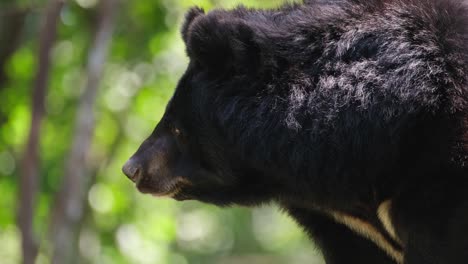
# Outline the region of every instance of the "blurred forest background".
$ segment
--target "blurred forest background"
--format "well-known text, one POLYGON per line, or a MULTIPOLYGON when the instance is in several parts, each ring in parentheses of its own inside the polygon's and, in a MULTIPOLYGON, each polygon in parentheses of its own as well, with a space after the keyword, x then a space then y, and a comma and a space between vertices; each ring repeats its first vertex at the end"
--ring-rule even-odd
POLYGON ((179 32, 184 13, 190 6, 197 5, 209 10, 218 7, 229 8, 241 4, 251 7, 274 7, 280 5, 281 0, 0 0, 0 209, 0 262, 4 264, 18 263, 82 263, 231 264, 241 263, 268 264, 323 263, 318 252, 292 220, 271 205, 253 209, 241 208, 222 209, 195 202, 177 202, 166 199, 158 199, 138 193, 131 182, 121 172, 121 166, 158 122, 178 80, 187 65, 187 59, 179 32))

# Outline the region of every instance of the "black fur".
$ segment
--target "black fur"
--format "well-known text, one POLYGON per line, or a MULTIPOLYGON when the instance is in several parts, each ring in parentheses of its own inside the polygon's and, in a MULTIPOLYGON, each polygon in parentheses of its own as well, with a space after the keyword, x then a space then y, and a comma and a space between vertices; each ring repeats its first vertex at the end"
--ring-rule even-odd
POLYGON ((305 228, 323 249, 327 263, 394 263, 372 244, 325 216, 328 211, 341 212, 364 220, 381 229, 375 211, 384 200, 392 200, 392 217, 406 264, 464 263, 468 262, 468 195, 468 117, 468 13, 465 3, 455 0, 338 0, 334 1, 310 0, 305 4, 288 5, 275 10, 257 10, 240 7, 233 10, 214 10, 207 14, 197 8, 188 13, 182 32, 191 61, 175 92, 163 119, 145 145, 133 157, 141 162, 139 188, 158 193, 155 181, 171 182, 166 189, 177 188, 176 199, 194 199, 220 205, 240 204, 251 205, 272 201, 277 202, 305 228), (166 148, 171 149, 169 157, 161 160, 166 148), (183 180, 172 183, 174 176, 183 180), (354 252, 345 246, 356 247, 354 252))
POLYGON ((185 21, 182 27, 181 32, 183 38, 185 42, 188 42, 188 37, 190 33, 190 27, 196 18, 202 17, 201 16, 205 13, 203 9, 196 7, 194 7, 187 12, 185 16, 185 21))

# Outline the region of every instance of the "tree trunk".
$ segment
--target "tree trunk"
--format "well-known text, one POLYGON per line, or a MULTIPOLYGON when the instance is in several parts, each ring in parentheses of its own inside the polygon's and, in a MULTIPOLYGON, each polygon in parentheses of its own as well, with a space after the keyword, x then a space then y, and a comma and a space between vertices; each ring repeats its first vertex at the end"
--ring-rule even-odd
POLYGON ((18 224, 20 228, 22 237, 22 245, 23 263, 30 264, 34 263, 38 250, 33 228, 34 210, 35 206, 34 203, 36 194, 38 190, 39 166, 39 159, 38 154, 41 124, 44 114, 44 106, 50 67, 50 54, 56 35, 58 18, 63 5, 63 1, 57 0, 53 0, 49 2, 44 18, 44 23, 40 32, 38 69, 33 87, 31 117, 31 125, 28 140, 22 162, 20 179, 19 196, 18 224))
POLYGON ((94 117, 94 105, 108 50, 112 35, 114 17, 117 4, 115 0, 101 0, 100 3, 95 35, 88 57, 87 72, 87 82, 84 92, 80 98, 75 125, 75 132, 72 147, 70 151, 61 188, 55 199, 55 204, 52 212, 51 227, 51 232, 53 247, 53 256, 52 263, 62 264, 76 262, 77 250, 77 241, 79 225, 82 218, 89 183, 92 179, 88 170, 89 166, 87 159, 89 152, 95 124, 94 117))

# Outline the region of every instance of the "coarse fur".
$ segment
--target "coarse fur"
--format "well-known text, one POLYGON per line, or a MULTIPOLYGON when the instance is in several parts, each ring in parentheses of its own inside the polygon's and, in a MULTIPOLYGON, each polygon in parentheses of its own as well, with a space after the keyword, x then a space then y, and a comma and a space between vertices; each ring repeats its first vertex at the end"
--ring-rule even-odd
POLYGON ((201 9, 195 8, 188 12, 181 32, 191 61, 175 92, 160 123, 124 168, 125 173, 134 180, 141 191, 159 195, 170 194, 177 200, 194 199, 223 206, 232 204, 253 205, 275 201, 303 226, 322 249, 327 263, 403 263, 408 264, 467 263, 468 252, 468 197, 465 193, 468 187, 468 11, 464 1, 452 0, 310 0, 303 4, 292 4, 268 11, 241 7, 231 10, 216 9, 207 14, 201 9))

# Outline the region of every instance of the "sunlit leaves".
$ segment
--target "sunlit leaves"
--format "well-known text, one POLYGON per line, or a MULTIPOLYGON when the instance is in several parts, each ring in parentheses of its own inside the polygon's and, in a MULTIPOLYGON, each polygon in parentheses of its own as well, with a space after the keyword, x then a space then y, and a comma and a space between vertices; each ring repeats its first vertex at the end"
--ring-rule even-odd
POLYGON ((0 132, 5 140, 10 144, 19 147, 21 147, 26 138, 29 127, 29 109, 24 105, 20 104, 11 110, 9 117, 9 122, 4 126, 0 132))
MULTIPOLYGON (((4 176, 0 176, 0 193, 2 193, 2 198, 0 201, 0 205, 3 210, 0 210, 0 239, 2 236, 1 232, 6 228, 12 227, 15 221, 15 214, 16 204, 15 196, 16 186, 11 179, 5 178, 13 176, 8 176, 2 175, 4 176)), ((2 250, 0 250, 0 255, 2 254, 2 250)))
MULTIPOLYGON (((207 0, 181 0, 180 3, 180 4, 182 8, 186 9, 193 6, 198 6, 205 9, 206 10, 208 10, 212 8, 215 1, 207 0)), ((222 1, 225 2, 233 2, 231 1, 222 1)), ((215 2, 220 2, 218 1, 217 1, 215 2)))
POLYGON ((108 155, 107 151, 117 139, 120 128, 118 122, 113 115, 108 112, 104 111, 100 111, 98 115, 100 122, 96 124, 96 133, 94 134, 93 147, 94 151, 92 151, 98 155, 108 155))
POLYGON ((22 48, 17 51, 12 57, 9 64, 6 69, 7 73, 8 73, 10 78, 15 79, 31 79, 35 72, 35 56, 33 52, 30 48, 22 48))
POLYGON ((91 8, 96 6, 98 2, 98 0, 77 0, 75 1, 79 4, 78 5, 84 8, 91 8))

